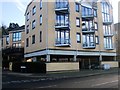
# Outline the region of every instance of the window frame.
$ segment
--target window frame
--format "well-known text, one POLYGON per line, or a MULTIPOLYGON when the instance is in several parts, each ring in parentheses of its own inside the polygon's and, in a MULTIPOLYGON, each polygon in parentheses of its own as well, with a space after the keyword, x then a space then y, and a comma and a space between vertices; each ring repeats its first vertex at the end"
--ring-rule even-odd
POLYGON ((42 25, 43 19, 42 15, 40 15, 40 25, 42 25))
POLYGON ((42 42, 42 31, 40 31, 40 42, 42 42))
POLYGON ((76 27, 80 27, 80 22, 80 18, 76 17, 76 22, 76 27), (79 22, 79 25, 77 25, 78 24, 79 22), (78 20, 78 21, 77 22, 77 20, 78 20))
POLYGON ((77 43, 81 43, 81 34, 77 32, 76 35, 77 39, 77 43), (78 39, 79 36, 79 41, 78 39))
POLYGON ((32 35, 32 44, 35 44, 35 35, 32 35))
POLYGON ((40 0, 40 8, 41 10, 43 5, 42 4, 42 0, 40 0))
POLYGON ((76 12, 80 12, 80 7, 79 3, 75 3, 75 8, 76 12))
POLYGON ((32 29, 35 29, 36 25, 36 20, 33 20, 32 23, 32 29))
POLYGON ((33 16, 36 12, 36 7, 35 5, 32 9, 32 14, 33 16))
POLYGON ((26 38, 26 47, 29 47, 29 38, 26 38))

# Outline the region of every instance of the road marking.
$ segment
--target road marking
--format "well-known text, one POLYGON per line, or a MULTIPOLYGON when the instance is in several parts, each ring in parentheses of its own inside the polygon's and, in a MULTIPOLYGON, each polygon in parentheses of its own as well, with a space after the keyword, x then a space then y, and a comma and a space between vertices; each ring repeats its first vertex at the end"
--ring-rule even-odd
POLYGON ((35 88, 45 88, 56 87, 58 85, 49 85, 49 86, 37 87, 35 88))
POLYGON ((92 87, 99 86, 112 83, 117 82, 119 81, 117 80, 114 81, 101 83, 99 84, 92 85, 92 87))

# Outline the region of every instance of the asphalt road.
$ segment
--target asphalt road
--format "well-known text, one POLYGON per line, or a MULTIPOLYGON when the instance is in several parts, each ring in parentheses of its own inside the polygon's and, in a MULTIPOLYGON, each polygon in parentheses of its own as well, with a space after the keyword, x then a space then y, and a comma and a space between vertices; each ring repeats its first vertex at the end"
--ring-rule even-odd
POLYGON ((45 78, 47 79, 39 78, 28 77, 13 75, 3 74, 3 79, 2 83, 3 89, 4 90, 4 88, 18 88, 22 90, 22 89, 29 90, 33 90, 43 88, 118 88, 118 73, 114 73, 110 74, 107 74, 92 76, 80 78, 59 79, 45 78))

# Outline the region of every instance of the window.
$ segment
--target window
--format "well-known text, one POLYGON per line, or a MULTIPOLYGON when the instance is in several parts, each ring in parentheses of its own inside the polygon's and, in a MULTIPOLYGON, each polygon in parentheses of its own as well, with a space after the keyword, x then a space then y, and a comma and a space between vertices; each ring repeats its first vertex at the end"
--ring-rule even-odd
POLYGON ((98 25, 99 24, 95 23, 95 30, 98 30, 98 25))
POLYGON ((102 2, 102 12, 103 22, 107 22, 111 21, 112 17, 111 19, 110 12, 110 7, 108 3, 106 2, 102 2))
POLYGON ((34 6, 32 10, 32 11, 33 16, 36 12, 36 6, 34 6))
POLYGON ((56 26, 64 26, 69 25, 69 19, 68 14, 58 14, 60 15, 56 15, 56 26))
POLYGON ((65 30, 63 31, 60 30, 56 31, 56 44, 70 44, 70 31, 69 30, 65 30))
POLYGON ((6 39, 6 43, 8 46, 9 42, 9 36, 7 36, 6 39))
POLYGON ((82 6, 82 16, 89 16, 93 15, 92 9, 93 10, 92 8, 87 8, 89 7, 82 6))
POLYGON ((79 27, 80 27, 80 18, 76 18, 76 26, 79 27))
POLYGON ((80 33, 77 33, 77 43, 80 43, 81 42, 80 33))
POLYGON ((112 34, 111 25, 103 25, 104 35, 111 35, 112 34))
POLYGON ((13 37, 13 41, 21 41, 21 32, 14 32, 13 35, 12 39, 13 37))
POLYGON ((26 30, 26 34, 30 33, 29 32, 29 25, 27 25, 26 30))
POLYGON ((29 38, 27 38, 26 41, 26 47, 30 46, 29 45, 29 38))
POLYGON ((42 9, 42 0, 40 0, 40 9, 42 9))
POLYGON ((16 47, 21 47, 21 43, 15 43, 11 46, 16 47))
POLYGON ((26 17, 27 21, 28 21, 30 17, 29 12, 28 12, 26 17))
POLYGON ((40 25, 42 25, 42 15, 40 15, 40 25))
POLYGON ((32 29, 34 29, 36 24, 35 19, 32 23, 32 29))
POLYGON ((97 35, 96 38, 95 36, 96 44, 99 44, 99 37, 97 35))
POLYGON ((83 35, 83 47, 86 47, 95 46, 94 37, 94 35, 92 34, 85 34, 87 35, 83 35))
POLYGON ((32 44, 35 44, 35 35, 33 35, 32 38, 32 44))
POLYGON ((79 12, 79 5, 80 4, 76 3, 76 12, 79 12))
POLYGON ((40 31, 40 42, 42 42, 42 31, 40 31))
POLYGON ((56 8, 68 8, 68 0, 56 0, 56 8))
POLYGON ((94 12, 94 16, 97 17, 97 10, 95 8, 94 12))
POLYGON ((105 37, 104 40, 104 45, 105 49, 112 49, 113 48, 112 37, 105 37))

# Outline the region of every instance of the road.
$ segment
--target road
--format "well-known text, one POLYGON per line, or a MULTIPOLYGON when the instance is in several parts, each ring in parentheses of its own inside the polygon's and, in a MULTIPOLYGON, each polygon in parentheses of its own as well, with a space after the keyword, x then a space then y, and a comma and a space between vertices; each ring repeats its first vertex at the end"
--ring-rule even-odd
POLYGON ((18 88, 22 90, 22 89, 27 90, 33 90, 41 88, 118 88, 118 73, 113 73, 111 74, 107 74, 92 76, 80 78, 76 78, 62 79, 45 78, 31 77, 15 75, 16 74, 11 75, 7 74, 3 74, 2 79, 3 80, 2 83, 3 88, 18 88))

